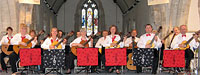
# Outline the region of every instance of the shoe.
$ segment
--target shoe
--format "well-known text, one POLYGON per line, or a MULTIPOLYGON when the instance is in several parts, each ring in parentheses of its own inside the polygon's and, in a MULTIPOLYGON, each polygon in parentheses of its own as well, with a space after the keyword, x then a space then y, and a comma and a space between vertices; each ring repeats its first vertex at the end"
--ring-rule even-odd
POLYGON ((71 70, 70 72, 66 72, 65 74, 71 74, 71 70))
POLYGON ((121 73, 117 68, 116 73, 116 74, 120 74, 121 73))
POLYGON ((114 72, 113 71, 112 67, 111 70, 110 68, 108 72, 110 73, 114 72))

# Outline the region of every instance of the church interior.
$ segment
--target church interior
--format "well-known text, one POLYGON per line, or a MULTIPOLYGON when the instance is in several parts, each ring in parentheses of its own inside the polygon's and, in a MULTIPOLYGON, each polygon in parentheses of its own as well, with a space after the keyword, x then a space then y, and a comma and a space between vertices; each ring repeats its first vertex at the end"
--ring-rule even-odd
MULTIPOLYGON (((108 32, 108 37, 109 35, 112 37, 109 42, 112 43, 107 45, 120 45, 119 49, 124 49, 125 45, 123 44, 124 47, 121 47, 125 40, 126 33, 131 35, 134 30, 136 31, 136 35, 134 37, 136 42, 137 48, 138 49, 148 48, 147 44, 144 46, 140 46, 140 42, 144 42, 144 38, 142 39, 143 36, 148 33, 148 26, 150 26, 152 30, 150 31, 151 35, 155 35, 149 44, 155 43, 155 47, 149 47, 152 48, 156 48, 158 54, 153 58, 159 57, 157 63, 157 68, 154 73, 154 67, 140 67, 136 66, 134 71, 127 67, 128 63, 126 62, 132 59, 134 64, 134 61, 137 56, 133 54, 131 58, 126 54, 125 60, 127 65, 121 65, 120 70, 118 70, 118 66, 109 66, 115 71, 111 73, 106 71, 110 71, 110 69, 106 69, 107 59, 108 58, 97 51, 98 61, 100 61, 100 56, 104 56, 103 61, 97 64, 102 64, 96 68, 94 73, 93 73, 92 66, 83 66, 84 70, 77 74, 80 74, 135 74, 142 74, 140 75, 149 74, 167 75, 174 74, 186 74, 199 75, 200 69, 199 59, 200 39, 200 0, 0 0, 0 37, 3 41, 3 37, 9 34, 9 29, 12 30, 11 42, 8 36, 9 45, 13 45, 13 49, 15 53, 15 41, 20 39, 13 40, 17 34, 22 34, 24 26, 27 28, 26 33, 33 30, 38 35, 42 29, 45 33, 40 36, 32 37, 32 43, 29 38, 29 43, 31 42, 34 46, 33 40, 37 39, 36 41, 40 43, 43 38, 46 38, 42 43, 46 42, 47 38, 53 37, 53 30, 56 29, 63 32, 63 36, 68 36, 67 39, 61 36, 61 42, 60 42, 54 46, 61 44, 62 46, 65 41, 65 48, 61 48, 65 50, 66 57, 65 65, 72 60, 70 58, 74 58, 72 63, 75 65, 71 70, 66 68, 62 69, 53 68, 49 74, 76 74, 80 66, 76 65, 80 63, 78 59, 78 51, 75 57, 72 50, 71 56, 67 56, 72 49, 75 44, 77 37, 79 31, 82 38, 85 30, 87 38, 86 43, 90 42, 92 37, 92 46, 87 48, 98 48, 94 45, 97 44, 99 39, 104 36, 103 31, 108 32), (178 36, 186 33, 187 35, 191 35, 190 38, 185 37, 187 43, 183 45, 190 46, 187 49, 182 51, 184 52, 183 61, 185 62, 183 67, 173 67, 175 66, 164 67, 163 65, 167 56, 165 50, 172 51, 172 50, 181 49, 183 44, 176 44, 182 41, 178 36), (112 33, 112 29, 114 26, 116 29, 116 34, 121 38, 120 43, 118 39, 117 43, 113 44, 113 40, 112 33), (175 36, 175 28, 179 28, 177 29, 181 32, 175 36), (189 58, 191 54, 186 53, 190 53, 186 50, 191 49, 192 53, 191 59, 189 58), (186 59, 189 59, 189 70, 187 67, 188 64, 186 59), (161 45, 157 47, 158 41, 160 41, 161 45), (92 34, 93 35, 98 36, 97 38, 93 38, 92 34), (141 72, 135 69, 141 69, 143 70, 141 72), (73 32, 72 37, 68 35, 73 32), (172 38, 176 39, 174 44, 172 38), (186 31, 183 31, 184 27, 186 27, 186 31), (99 37, 98 35, 99 31, 101 33, 99 37), (171 48, 177 45, 177 48, 171 48), (161 46, 162 44, 163 51, 159 50, 162 49, 161 46), (139 40, 136 41, 137 36, 139 40), (67 61, 68 57, 70 60, 67 61), (170 45, 172 47, 169 49, 170 45), (47 37, 47 35, 51 35, 47 37)), ((4 59, 2 54, 1 55, 0 75, 18 75, 22 74, 45 75, 49 71, 47 67, 45 70, 41 70, 41 65, 27 66, 22 67, 25 69, 23 73, 17 68, 17 74, 14 68, 13 70, 13 65, 12 61, 15 61, 8 53, 4 59), (2 65, 2 60, 5 60, 6 70, 2 65), (35 72, 35 69, 40 71, 35 72)), ((43 58, 43 53, 40 57, 40 65, 46 62, 43 58)), ((1 48, 0 52, 3 53, 4 45, 1 40, 1 48)), ((17 41, 17 45, 19 42, 20 53, 22 52, 20 46, 25 44, 17 41)), ((134 51, 134 47, 131 39, 131 46, 133 46, 130 50, 134 51)), ((174 64, 177 64, 176 60, 172 56, 174 64)), ((21 62, 21 55, 17 55, 18 58, 21 62)), ((50 46, 48 46, 46 51, 50 51, 50 46)), ((101 47, 103 50, 104 46, 102 43, 101 47)), ((106 51, 107 47, 105 46, 105 54, 107 53, 106 51)), ((41 44, 40 49, 44 49, 41 44)), ((154 58, 152 63, 155 63, 154 58)), ((8 52, 10 48, 8 45, 8 52)), ((29 44, 25 41, 26 45, 29 44)), ((128 53, 128 47, 126 51, 128 53)), ((87 58, 89 62, 89 57, 87 57, 87 58)), ((146 62, 149 60, 143 60, 146 62)), ((108 48, 111 49, 116 49, 114 48, 108 48)), ((52 43, 52 40, 49 41, 52 43)), ((46 52, 41 51, 42 53, 46 52)), ((34 49, 33 47, 30 49, 34 49)), ((80 48, 76 48, 77 50, 80 48)), ((42 65, 45 66, 46 64, 42 65)))

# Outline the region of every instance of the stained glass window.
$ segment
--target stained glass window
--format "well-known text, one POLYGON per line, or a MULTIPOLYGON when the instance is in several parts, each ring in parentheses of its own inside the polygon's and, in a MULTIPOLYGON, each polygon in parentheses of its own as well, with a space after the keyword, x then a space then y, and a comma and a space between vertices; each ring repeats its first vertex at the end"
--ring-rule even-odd
POLYGON ((83 5, 82 10, 82 18, 81 16, 82 22, 82 28, 86 28, 87 32, 87 36, 91 35, 92 33, 96 34, 98 31, 98 8, 94 0, 86 0, 83 5))

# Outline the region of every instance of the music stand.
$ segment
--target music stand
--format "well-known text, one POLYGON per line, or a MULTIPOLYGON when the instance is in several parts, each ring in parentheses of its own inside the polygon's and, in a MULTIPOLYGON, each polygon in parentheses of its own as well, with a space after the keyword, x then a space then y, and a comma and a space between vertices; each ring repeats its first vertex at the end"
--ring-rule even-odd
POLYGON ((46 73, 45 71, 45 74, 47 74, 53 71, 54 73, 54 69, 55 70, 57 74, 61 74, 61 69, 65 67, 65 50, 61 49, 51 49, 53 50, 47 49, 49 50, 44 50, 43 53, 44 54, 43 58, 44 64, 43 62, 44 68, 50 68, 52 69, 48 72, 46 73), (60 69, 60 73, 59 71, 60 69))
POLYGON ((97 66, 98 64, 98 48, 77 48, 77 65, 80 66, 85 66, 85 68, 80 70, 81 71, 76 72, 78 73, 82 72, 84 70, 87 72, 85 73, 90 73, 88 71, 89 67, 93 66, 97 66))
MULTIPOLYGON (((40 65, 41 65, 41 49, 39 48, 34 48, 30 49, 20 49, 19 53, 20 61, 20 66, 25 66, 25 69, 23 70, 22 70, 21 74, 24 72, 22 71, 28 70, 27 72, 27 74, 29 70, 35 72, 33 71, 35 70, 27 69, 26 67, 28 66, 28 68, 31 66, 40 65)), ((38 71, 37 73, 39 73, 38 71)))
MULTIPOLYGON (((163 67, 171 67, 175 68, 180 67, 185 67, 185 51, 183 50, 164 50, 163 53, 163 67)), ((174 69, 174 74, 178 74, 177 73, 174 69)))

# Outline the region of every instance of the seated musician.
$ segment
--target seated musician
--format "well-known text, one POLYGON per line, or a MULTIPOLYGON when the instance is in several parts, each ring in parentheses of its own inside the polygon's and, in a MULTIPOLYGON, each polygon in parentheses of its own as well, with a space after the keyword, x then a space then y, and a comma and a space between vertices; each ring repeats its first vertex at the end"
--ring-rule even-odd
MULTIPOLYGON (((55 42, 57 42, 61 41, 58 37, 58 29, 54 27, 54 28, 51 29, 51 33, 50 37, 49 37, 42 43, 41 48, 46 49, 55 49, 57 48, 53 45, 51 45, 55 42)), ((65 38, 64 40, 61 44, 62 48, 60 49, 65 49, 65 44, 67 40, 65 38)))
POLYGON ((76 32, 76 36, 79 37, 81 36, 80 32, 76 32))
MULTIPOLYGON (((116 47, 117 46, 116 42, 118 42, 121 38, 117 33, 117 26, 113 25, 111 25, 109 29, 109 34, 111 35, 108 35, 108 37, 109 43, 111 47, 116 47)), ((113 72, 114 67, 108 66, 107 65, 106 69, 109 73, 113 72)), ((121 66, 116 66, 116 73, 119 74, 120 73, 120 69, 119 71, 120 67, 121 66)), ((121 45, 120 46, 121 48, 121 45)))
POLYGON ((58 30, 58 38, 61 39, 65 34, 62 30, 58 30))
POLYGON ((32 38, 36 36, 36 34, 35 30, 30 30, 29 34, 32 38))
MULTIPOLYGON (((22 41, 25 39, 29 39, 29 40, 33 38, 28 34, 27 33, 27 25, 22 23, 21 25, 20 23, 20 33, 14 35, 13 38, 12 40, 11 38, 11 45, 21 45, 26 46, 28 45, 24 42, 22 41)), ((18 61, 19 57, 19 55, 14 52, 9 56, 10 62, 10 63, 12 70, 13 73, 17 72, 16 62, 18 61)), ((37 39, 38 38, 34 38, 34 40, 30 43, 32 43, 32 47, 34 47, 36 43, 37 39)))
MULTIPOLYGON (((137 44, 138 47, 141 48, 151 48, 151 45, 146 43, 148 42, 148 41, 153 39, 153 38, 155 34, 152 33, 152 25, 148 24, 145 26, 145 29, 146 33, 141 36, 137 44)), ((156 53, 154 56, 152 70, 152 74, 156 74, 157 69, 158 65, 158 56, 156 53)), ((161 41, 156 35, 155 40, 154 42, 153 40, 153 44, 156 46, 153 48, 160 48, 162 44, 161 45, 161 41)), ((138 66, 137 67, 137 73, 143 72, 142 71, 142 67, 138 66)))
POLYGON ((183 41, 187 41, 192 37, 194 38, 189 44, 190 47, 185 50, 186 65, 186 67, 185 65, 186 71, 190 71, 190 67, 188 66, 190 66, 190 62, 191 60, 194 56, 194 54, 192 50, 197 48, 199 45, 198 40, 198 36, 196 33, 194 36, 192 35, 186 34, 187 32, 187 26, 185 25, 181 25, 180 28, 180 34, 179 34, 175 37, 174 38, 173 43, 172 41, 171 48, 174 49, 184 48, 187 46, 182 43, 183 41))
MULTIPOLYGON (((7 32, 5 36, 4 35, 0 43, 2 45, 10 45, 10 41, 13 37, 13 34, 12 36, 13 29, 10 27, 9 26, 6 30, 7 32)), ((1 58, 1 64, 2 70, 7 72, 7 68, 4 60, 5 57, 9 55, 6 55, 3 51, 0 56, 1 58)))
MULTIPOLYGON (((137 32, 136 29, 133 29, 131 32, 131 37, 127 38, 128 37, 124 37, 124 46, 127 47, 132 47, 133 43, 132 45, 133 40, 135 40, 133 41, 137 43, 139 39, 137 36, 137 32), (134 38, 133 39, 133 37, 134 37, 134 38)), ((136 46, 136 45, 135 44, 135 46, 136 46)))
MULTIPOLYGON (((70 43, 70 47, 74 46, 83 47, 84 47, 81 43, 82 41, 86 41, 90 39, 90 36, 89 39, 86 35, 87 33, 85 28, 81 28, 80 31, 81 36, 78 37, 77 35, 77 38, 70 43)), ((74 63, 73 62, 75 58, 75 57, 71 52, 67 58, 66 59, 68 60, 66 60, 68 64, 66 64, 66 68, 67 70, 66 74, 70 74, 71 73, 71 69, 74 67, 74 63)), ((89 43, 88 41, 89 47, 93 47, 93 40, 92 37, 89 43)))
POLYGON ((105 30, 102 32, 102 36, 104 37, 99 38, 99 39, 96 44, 95 47, 98 48, 102 48, 102 46, 105 47, 109 46, 108 37, 108 32, 109 31, 105 30))

